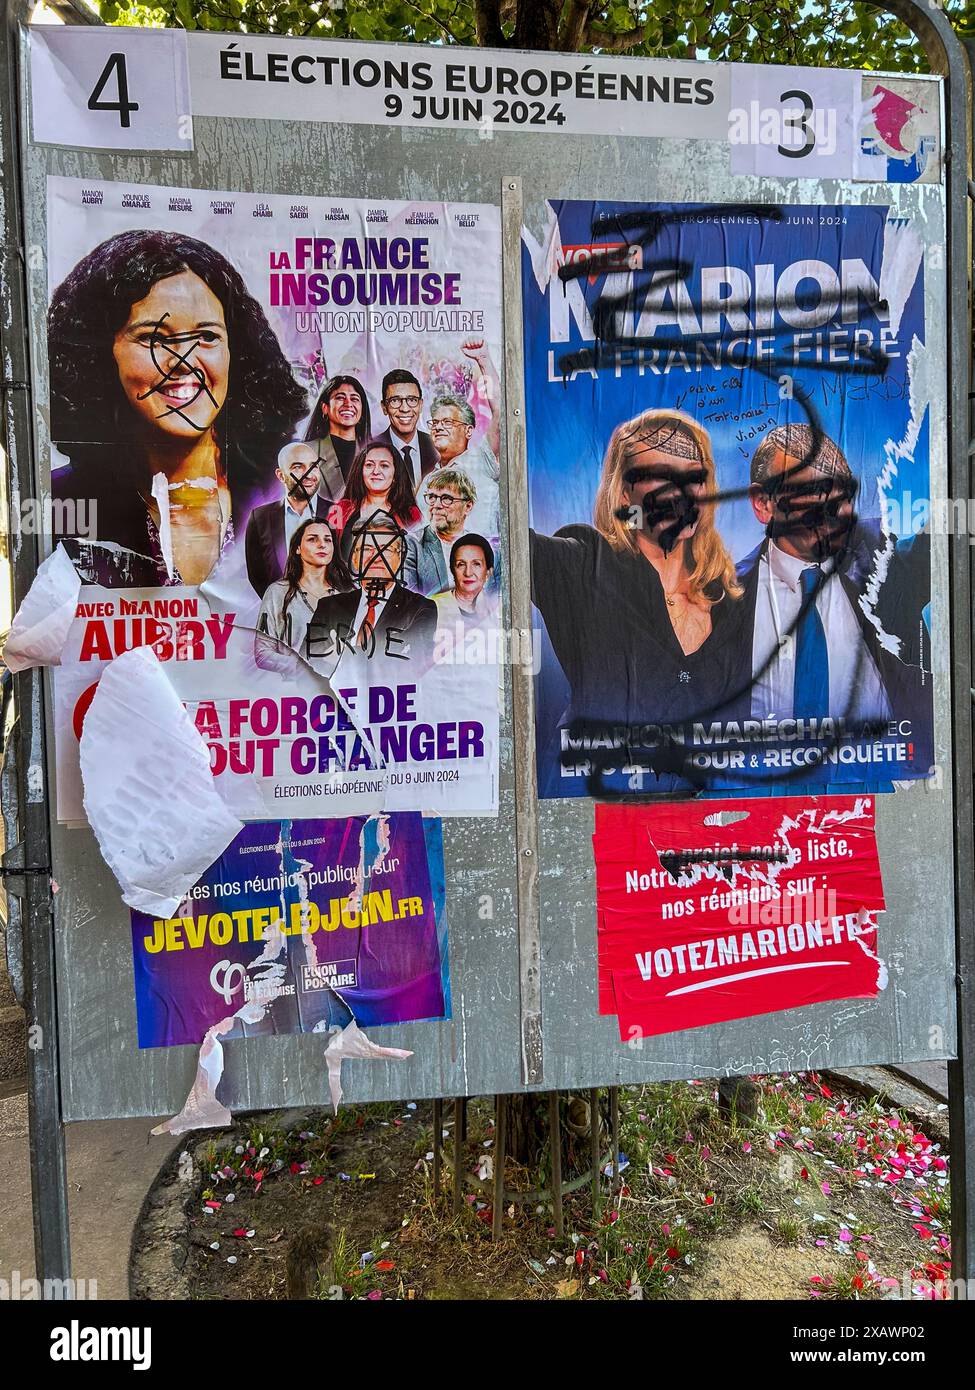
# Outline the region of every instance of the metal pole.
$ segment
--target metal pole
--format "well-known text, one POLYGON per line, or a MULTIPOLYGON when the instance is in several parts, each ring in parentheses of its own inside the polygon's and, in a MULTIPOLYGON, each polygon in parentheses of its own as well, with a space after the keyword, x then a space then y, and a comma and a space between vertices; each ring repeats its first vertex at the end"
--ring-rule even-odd
POLYGON ((562 1199, 561 1130, 559 1111, 559 1093, 552 1090, 549 1094, 549 1129, 551 1156, 551 1184, 554 1224, 557 1237, 561 1239, 564 1233, 564 1223, 562 1199))
MULTIPOLYGON (((53 907, 50 862, 49 795, 45 730, 45 697, 41 672, 29 671, 14 677, 17 722, 13 737, 17 771, 17 806, 3 808, 9 826, 19 823, 8 838, 4 862, 11 905, 10 930, 22 932, 23 985, 29 1044, 27 1062, 29 1134, 36 1276, 39 1280, 71 1278, 65 1145, 60 1091, 53 907)), ((3 442, 8 459, 7 494, 22 500, 39 496, 33 459, 33 412, 28 351, 26 261, 22 230, 20 151, 27 139, 18 122, 18 23, 26 17, 27 7, 19 0, 6 4, 0 34, 3 92, 0 101, 0 162, 4 170, 4 197, 0 213, 0 299, 5 307, 1 326, 3 442)), ((13 599, 16 607, 28 592, 39 564, 39 537, 12 528, 13 599)))
POLYGON ((454 1100, 453 1113, 453 1147, 452 1208, 455 1215, 461 1211, 463 1195, 462 1116, 462 1102, 459 1098, 454 1100))
MULTIPOLYGON (((957 1061, 949 1062, 949 1116, 952 1141, 952 1273, 955 1281, 975 1279, 975 1201, 971 1192, 975 1147, 975 858, 972 781, 972 554, 967 535, 950 536, 949 604, 952 639, 951 681, 954 819, 954 896, 956 935, 956 981, 957 1061)), ((971 492, 969 454, 971 423, 969 395, 972 368, 969 281, 971 266, 971 211, 968 188, 971 171, 971 72, 964 49, 943 11, 924 0, 885 0, 884 8, 897 15, 919 39, 934 70, 945 78, 948 284, 949 497, 967 499, 971 492)))
POLYGON ((543 1082, 543 1052, 541 986, 541 940, 538 862, 538 804, 535 755, 534 680, 531 662, 526 659, 532 640, 529 552, 528 548, 529 512, 522 321, 521 240, 523 219, 521 179, 514 177, 502 178, 502 225, 504 306, 505 416, 504 444, 508 542, 508 610, 512 633, 518 633, 521 657, 509 667, 511 673, 517 862, 517 905, 521 1023, 522 1083, 528 1087, 543 1082))
POLYGON ((504 1172, 505 1168, 507 1113, 508 1109, 507 1096, 497 1095, 495 1099, 495 1132, 494 1175, 492 1219, 492 1240, 496 1241, 501 1238, 504 1200, 504 1172))
POLYGON ((439 1097, 433 1100, 433 1196, 435 1205, 439 1199, 440 1191, 441 1161, 442 1131, 442 1101, 439 1097))
POLYGON ((591 1180, 591 1190, 593 1213, 594 1220, 598 1215, 599 1203, 599 1183, 600 1175, 599 1171, 600 1155, 599 1132, 599 1090, 595 1088, 589 1091, 590 1103, 590 1156, 592 1169, 591 1180))

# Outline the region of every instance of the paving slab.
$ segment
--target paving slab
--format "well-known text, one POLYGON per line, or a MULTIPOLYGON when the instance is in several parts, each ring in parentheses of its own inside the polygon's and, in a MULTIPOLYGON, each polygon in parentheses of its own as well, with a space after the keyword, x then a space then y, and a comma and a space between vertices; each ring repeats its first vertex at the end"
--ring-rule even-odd
MULTIPOLYGON (((156 1119, 78 1122, 66 1126, 69 1212, 73 1273, 76 1280, 95 1281, 98 1299, 128 1299, 128 1265, 132 1231, 146 1194, 164 1160, 179 1140, 168 1136, 153 1138, 149 1133, 156 1119)), ((19 1270, 21 1281, 34 1276, 33 1239, 25 1094, 0 1098, 0 1171, 5 1175, 0 1204, 0 1279, 9 1280, 14 1270, 19 1270)))

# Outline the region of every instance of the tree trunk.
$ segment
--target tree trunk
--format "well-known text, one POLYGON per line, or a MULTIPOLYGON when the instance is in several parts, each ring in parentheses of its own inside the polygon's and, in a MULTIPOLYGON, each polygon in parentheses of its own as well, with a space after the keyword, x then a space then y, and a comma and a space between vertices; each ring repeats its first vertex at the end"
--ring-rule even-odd
POLYGON ((556 51, 559 46, 558 32, 563 0, 519 0, 514 37, 514 46, 519 49, 542 51, 556 51))
POLYGON ((507 1108, 507 1118, 505 1148, 507 1157, 514 1162, 533 1169, 540 1166, 543 1150, 548 1140, 548 1095, 527 1095, 511 1095, 504 1098, 502 1102, 507 1108))
MULTIPOLYGON (((549 1093, 522 1095, 509 1095, 503 1099, 507 1116, 505 1144, 506 1158, 533 1170, 550 1164, 545 1159, 550 1137, 549 1112, 549 1093)), ((576 1161, 582 1160, 583 1166, 588 1166, 592 1117, 589 1112, 589 1092, 575 1093, 559 1092, 560 1125, 557 1139, 562 1143, 564 1171, 570 1154, 575 1153, 576 1161)), ((604 1130, 605 1121, 598 1108, 594 1123, 604 1130)))

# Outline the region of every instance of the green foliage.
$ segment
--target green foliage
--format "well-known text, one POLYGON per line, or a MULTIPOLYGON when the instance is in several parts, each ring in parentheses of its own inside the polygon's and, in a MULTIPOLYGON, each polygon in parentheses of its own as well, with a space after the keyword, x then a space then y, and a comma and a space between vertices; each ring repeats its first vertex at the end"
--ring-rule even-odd
MULTIPOLYGON (((682 57, 912 72, 927 69, 920 46, 907 29, 874 4, 845 0, 701 0, 592 0, 581 42, 574 44, 569 26, 574 6, 567 0, 551 47, 624 53, 636 56, 682 57)), ((270 0, 160 0, 146 4, 133 0, 90 0, 108 23, 345 39, 473 45, 477 43, 474 0, 270 0)), ((975 36, 975 11, 970 0, 946 0, 944 9, 960 33, 975 36)), ((500 0, 504 35, 513 40, 519 0, 500 0)), ((524 4, 540 5, 541 0, 520 0, 524 4)))

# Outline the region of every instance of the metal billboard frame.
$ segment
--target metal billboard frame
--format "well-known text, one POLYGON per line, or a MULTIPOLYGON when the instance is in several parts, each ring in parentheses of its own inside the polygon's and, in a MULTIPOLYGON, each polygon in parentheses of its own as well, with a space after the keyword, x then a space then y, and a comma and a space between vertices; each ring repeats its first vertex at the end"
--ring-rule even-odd
MULTIPOLYGON (((60 1077, 53 899, 51 881, 51 806, 47 775, 43 673, 33 670, 15 676, 16 725, 10 762, 2 770, 7 843, 2 869, 9 893, 13 978, 30 1024, 28 1084, 36 1271, 39 1278, 70 1278, 66 1163, 60 1077)), ((975 977, 975 844, 972 837, 972 555, 966 537, 954 537, 950 549, 949 601, 953 659, 951 684, 955 835, 953 844, 958 1058, 948 1064, 956 1197, 952 1217, 955 1278, 975 1278, 975 1194, 970 1193, 969 1154, 975 1151, 975 1011, 969 986, 975 977)), ((934 72, 944 77, 948 259, 949 495, 969 497, 972 448, 969 391, 971 372, 970 274, 971 270, 971 70, 962 44, 942 12, 923 0, 888 0, 881 8, 901 19, 920 41, 934 72)), ((10 491, 24 499, 36 496, 37 474, 33 440, 21 154, 27 140, 20 109, 20 31, 29 7, 23 0, 7 0, 0 38, 4 89, 0 104, 0 159, 6 174, 0 259, 3 421, 10 491)), ((525 1086, 541 1082, 539 879, 535 769, 531 758, 515 747, 516 834, 522 1076, 525 1086)), ((509 516, 527 516, 524 417, 508 415, 509 516)), ((18 604, 30 587, 40 559, 38 537, 18 534, 13 552, 14 599, 18 604)), ((534 705, 530 670, 513 667, 514 726, 524 727, 534 705)), ((510 179, 501 192, 506 251, 520 204, 520 180, 510 179)), ((511 585, 511 627, 530 631, 531 611, 526 584, 511 585)), ((512 574, 528 575, 527 536, 521 536, 511 550, 512 574)), ((521 346, 515 333, 505 333, 505 365, 510 377, 520 363, 521 346)))

